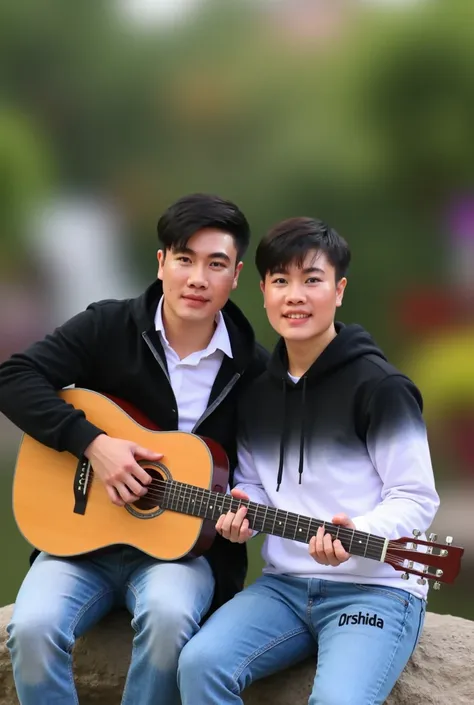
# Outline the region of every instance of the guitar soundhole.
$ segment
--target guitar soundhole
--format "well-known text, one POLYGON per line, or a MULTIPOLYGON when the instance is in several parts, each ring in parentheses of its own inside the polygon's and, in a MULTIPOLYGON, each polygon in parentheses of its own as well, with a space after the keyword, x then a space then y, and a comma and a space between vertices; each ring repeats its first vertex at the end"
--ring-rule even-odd
POLYGON ((152 477, 152 481, 148 486, 148 493, 142 497, 137 501, 132 505, 141 511, 149 511, 160 507, 164 494, 166 477, 158 471, 149 467, 145 467, 146 472, 152 477))

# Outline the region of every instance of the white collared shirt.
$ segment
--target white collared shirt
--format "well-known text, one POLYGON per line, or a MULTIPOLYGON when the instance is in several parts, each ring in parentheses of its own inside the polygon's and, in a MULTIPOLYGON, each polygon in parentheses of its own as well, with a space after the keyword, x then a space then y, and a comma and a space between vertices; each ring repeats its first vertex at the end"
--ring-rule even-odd
POLYGON ((233 357, 229 336, 222 312, 219 311, 216 317, 216 329, 206 349, 194 352, 181 360, 167 340, 162 317, 163 296, 158 305, 155 317, 155 327, 158 332, 164 350, 172 388, 178 404, 178 430, 190 432, 207 407, 210 393, 224 356, 233 357))

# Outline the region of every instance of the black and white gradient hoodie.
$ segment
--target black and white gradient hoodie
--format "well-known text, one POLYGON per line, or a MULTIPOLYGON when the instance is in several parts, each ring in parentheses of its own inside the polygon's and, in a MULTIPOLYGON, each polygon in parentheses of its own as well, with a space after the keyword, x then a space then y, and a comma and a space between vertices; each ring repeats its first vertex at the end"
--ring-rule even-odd
MULTIPOLYGON (((289 376, 286 349, 283 339, 277 343, 267 371, 254 382, 243 397, 240 409, 239 461, 235 476, 236 487, 246 492, 253 501, 324 521, 331 521, 333 516, 342 512, 352 518, 358 530, 389 539, 411 536, 414 528, 426 533, 440 504, 434 481, 426 430, 422 415, 422 397, 416 386, 389 363, 368 333, 361 326, 336 323, 337 335, 303 377, 295 381, 289 376)), ((388 564, 354 556, 338 567, 319 565, 309 554, 307 544, 267 535, 263 546, 264 572, 403 588, 422 598, 426 597, 428 585, 419 585, 415 576, 406 581, 388 564)))

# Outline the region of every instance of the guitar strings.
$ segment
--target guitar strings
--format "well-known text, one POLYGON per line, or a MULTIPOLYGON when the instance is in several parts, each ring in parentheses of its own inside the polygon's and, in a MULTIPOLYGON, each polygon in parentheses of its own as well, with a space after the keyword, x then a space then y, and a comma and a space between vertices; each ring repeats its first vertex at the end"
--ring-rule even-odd
MULTIPOLYGON (((332 523, 300 515, 295 515, 295 513, 269 506, 260 505, 255 502, 244 500, 238 500, 230 495, 213 491, 173 480, 155 479, 147 486, 148 491, 141 499, 149 498, 159 500, 164 498, 164 491, 149 491, 156 487, 162 487, 168 494, 171 504, 189 502, 194 498, 201 499, 201 505, 204 505, 205 493, 213 493, 207 500, 208 505, 211 500, 215 502, 224 501, 238 504, 236 511, 241 506, 247 506, 247 501, 250 505, 250 511, 255 514, 255 521, 262 520, 264 524, 267 520, 271 521, 273 516, 268 516, 269 512, 276 514, 273 518, 275 523, 277 511, 288 514, 283 527, 296 530, 298 526, 304 531, 304 524, 307 532, 312 522, 325 526, 332 523), (171 492, 176 493, 177 497, 171 497, 171 492), (202 499, 198 494, 202 492, 202 499)), ((382 549, 385 539, 360 531, 334 525, 338 530, 339 538, 350 540, 357 533, 370 536, 366 548, 378 552, 382 549)), ((389 542, 388 549, 392 548, 401 551, 411 552, 412 550, 405 547, 400 544, 389 542)), ((172 511, 178 511, 171 506, 165 509, 172 511)), ((95 479, 93 474, 90 481, 90 487, 95 479)), ((197 518, 207 519, 198 515, 197 518)), ((407 559, 401 559, 401 564, 407 559)), ((187 515, 197 516, 191 513, 187 515)))

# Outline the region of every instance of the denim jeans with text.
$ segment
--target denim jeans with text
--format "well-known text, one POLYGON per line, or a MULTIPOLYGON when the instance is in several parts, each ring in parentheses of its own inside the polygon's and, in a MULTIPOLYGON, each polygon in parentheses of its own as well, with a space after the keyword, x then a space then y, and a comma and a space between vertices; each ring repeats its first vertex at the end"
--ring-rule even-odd
POLYGON ((422 630, 426 605, 425 601, 402 589, 380 586, 284 576, 264 575, 218 610, 184 648, 179 659, 178 679, 183 705, 242 705, 241 692, 254 681, 314 655, 315 677, 309 705, 381 705, 385 701, 414 650, 422 630))

